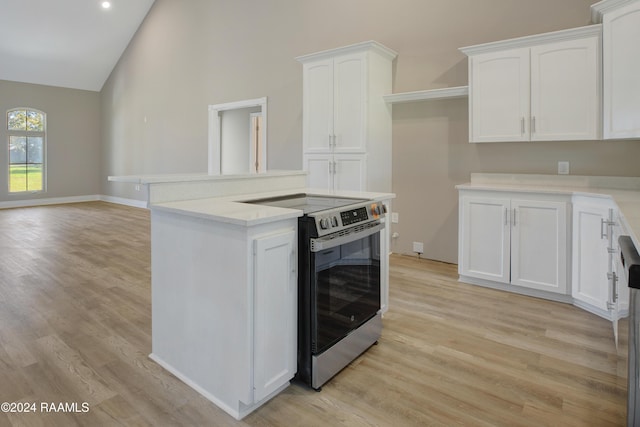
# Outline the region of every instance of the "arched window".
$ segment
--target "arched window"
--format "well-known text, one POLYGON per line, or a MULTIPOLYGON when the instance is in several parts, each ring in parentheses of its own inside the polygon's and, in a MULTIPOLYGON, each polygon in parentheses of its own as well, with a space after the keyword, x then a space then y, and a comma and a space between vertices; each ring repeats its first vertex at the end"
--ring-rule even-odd
POLYGON ((42 192, 46 190, 45 157, 46 113, 37 110, 26 108, 18 108, 7 111, 7 127, 9 138, 9 193, 28 192, 42 192))

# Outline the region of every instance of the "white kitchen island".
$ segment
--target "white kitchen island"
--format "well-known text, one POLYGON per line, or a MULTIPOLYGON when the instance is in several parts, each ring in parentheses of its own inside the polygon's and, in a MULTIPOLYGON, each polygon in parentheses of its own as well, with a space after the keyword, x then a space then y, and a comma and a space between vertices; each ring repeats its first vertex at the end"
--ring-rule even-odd
MULTIPOLYGON (((151 212, 152 292, 152 359, 238 420, 242 418, 288 386, 297 369, 297 218, 303 214, 301 210, 242 203, 247 200, 290 194, 304 193, 366 198, 379 201, 389 201, 394 195, 384 193, 332 192, 304 188, 305 174, 293 171, 259 175, 224 177, 195 176, 111 177, 112 181, 128 182, 148 186, 151 212)), ((388 255, 382 259, 382 298, 385 305, 388 294, 388 255)), ((382 252, 388 254, 388 238, 382 238, 382 252)))
POLYGON ((297 243, 296 238, 297 217, 302 213, 291 210, 248 205, 246 211, 237 207, 238 203, 202 199, 151 206, 152 284, 152 353, 150 357, 234 417, 240 419, 288 385, 296 370, 297 243))

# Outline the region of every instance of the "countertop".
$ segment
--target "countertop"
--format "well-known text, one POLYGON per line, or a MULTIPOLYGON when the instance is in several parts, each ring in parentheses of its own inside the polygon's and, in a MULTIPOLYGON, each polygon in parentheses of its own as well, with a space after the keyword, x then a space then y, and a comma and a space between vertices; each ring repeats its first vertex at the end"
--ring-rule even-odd
POLYGON ((108 176, 108 181, 115 182, 129 183, 146 185, 151 184, 202 181, 220 181, 244 179, 250 179, 258 177, 272 177, 298 175, 306 175, 305 171, 281 170, 271 170, 265 173, 255 174, 223 175, 212 175, 205 173, 173 174, 143 175, 108 176))
POLYGON ((381 201, 395 198, 395 194, 389 193, 345 191, 331 191, 323 189, 299 188, 268 192, 252 193, 221 197, 217 197, 161 203, 150 205, 151 211, 155 210, 181 214, 194 217, 230 224, 248 227, 303 216, 302 210, 275 207, 245 203, 243 201, 287 195, 304 193, 312 195, 320 195, 368 199, 374 201, 381 201))
POLYGON ((610 199, 617 205, 621 219, 623 220, 636 248, 640 248, 640 177, 596 177, 574 176, 501 174, 472 174, 471 182, 455 186, 459 190, 528 192, 542 194, 558 194, 570 196, 583 196, 610 199))

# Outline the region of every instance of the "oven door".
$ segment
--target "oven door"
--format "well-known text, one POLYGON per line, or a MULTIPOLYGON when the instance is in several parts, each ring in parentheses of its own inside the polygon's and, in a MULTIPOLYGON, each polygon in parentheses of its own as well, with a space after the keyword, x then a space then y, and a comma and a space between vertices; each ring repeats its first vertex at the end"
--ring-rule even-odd
POLYGON ((385 225, 375 222, 362 227, 354 227, 352 232, 338 237, 327 236, 312 240, 311 267, 311 313, 312 353, 318 355, 374 316, 380 310, 380 231, 385 225))

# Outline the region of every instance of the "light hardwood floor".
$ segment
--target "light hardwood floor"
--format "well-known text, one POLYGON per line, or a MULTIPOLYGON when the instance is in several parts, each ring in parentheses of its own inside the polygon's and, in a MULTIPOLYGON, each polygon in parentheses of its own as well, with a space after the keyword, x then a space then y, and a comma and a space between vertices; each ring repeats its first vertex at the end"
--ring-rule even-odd
POLYGON ((296 383, 239 423, 147 358, 151 350, 149 213, 145 210, 97 202, 21 209, 0 210, 0 402, 46 402, 88 402, 89 413, 0 413, 0 426, 89 426, 110 425, 143 426, 452 426, 625 426, 626 400, 626 322, 621 322, 622 343, 616 352, 610 323, 572 306, 457 283, 456 266, 396 255, 391 260, 390 311, 385 315, 382 339, 327 384, 319 394, 296 383))

